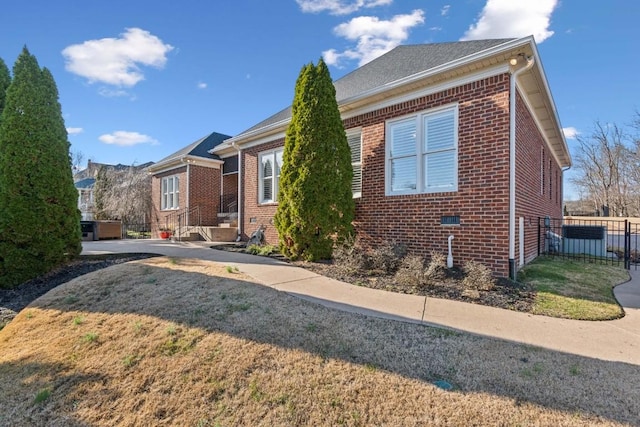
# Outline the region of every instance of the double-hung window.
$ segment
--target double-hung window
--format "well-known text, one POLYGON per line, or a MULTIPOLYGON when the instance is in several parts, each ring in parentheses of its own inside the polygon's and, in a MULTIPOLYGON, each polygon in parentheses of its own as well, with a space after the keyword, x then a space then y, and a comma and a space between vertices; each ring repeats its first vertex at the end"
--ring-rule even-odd
POLYGON ((179 176, 170 176, 168 177, 162 178, 161 185, 161 210, 179 209, 179 176))
POLYGON ((387 176, 387 195, 429 193, 457 191, 458 160, 458 109, 456 105, 428 111, 415 115, 392 120, 387 122, 386 138, 387 176))
POLYGON ((361 197, 362 185, 362 150, 361 129, 355 130, 347 130, 347 139, 351 154, 351 158, 353 174, 352 185, 352 193, 354 198, 358 198, 361 197))
POLYGON ((279 182, 280 172, 283 160, 283 148, 259 154, 259 176, 259 203, 272 203, 277 201, 278 188, 279 182))

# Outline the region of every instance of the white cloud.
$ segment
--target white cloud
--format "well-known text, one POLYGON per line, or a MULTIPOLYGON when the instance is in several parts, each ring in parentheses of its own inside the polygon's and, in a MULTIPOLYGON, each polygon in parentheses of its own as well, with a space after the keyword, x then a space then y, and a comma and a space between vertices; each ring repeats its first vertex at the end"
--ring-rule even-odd
POLYGON ((197 88, 200 89, 206 89, 208 87, 207 83, 201 82, 200 81, 197 85, 197 88))
POLYGON ((337 52, 334 48, 323 52, 324 61, 329 65, 340 66, 341 60, 359 60, 359 66, 363 65, 396 47, 407 39, 409 30, 424 23, 424 12, 418 9, 409 14, 397 15, 388 20, 382 20, 374 16, 362 16, 351 19, 349 22, 343 23, 334 28, 334 33, 351 41, 357 41, 357 45, 353 49, 348 49, 343 52, 337 52))
POLYGON ((566 127, 562 129, 565 137, 567 139, 576 139, 576 137, 581 133, 574 127, 566 127))
POLYGON ((95 40, 89 40, 82 43, 66 47, 62 52, 66 62, 65 66, 68 71, 88 79, 90 83, 99 82, 117 86, 131 87, 145 78, 140 66, 150 66, 158 68, 163 68, 167 60, 166 54, 174 48, 170 45, 163 43, 160 39, 149 32, 138 28, 129 28, 118 38, 106 38, 95 40))
POLYGON ((130 96, 130 94, 126 91, 122 89, 112 89, 105 87, 101 87, 98 91, 99 94, 105 97, 123 97, 130 96))
POLYGON ((154 139, 147 135, 141 134, 137 132, 119 131, 115 131, 114 133, 101 135, 98 139, 102 142, 110 145, 125 146, 132 146, 140 144, 149 144, 153 145, 158 144, 158 141, 154 139))
POLYGON ((83 128, 77 127, 67 127, 66 129, 68 134, 70 135, 74 135, 82 133, 84 131, 83 128))
POLYGON ((450 10, 451 5, 444 5, 441 10, 440 12, 441 16, 447 16, 450 10))
POLYGON ((533 35, 537 43, 541 43, 555 33, 549 29, 551 16, 559 1, 557 0, 516 1, 512 0, 488 0, 476 23, 471 25, 461 40, 520 37, 533 35))
POLYGON ((340 0, 296 0, 302 11, 306 13, 317 13, 327 11, 331 14, 336 15, 343 15, 353 13, 361 9, 389 5, 393 3, 393 0, 354 0, 350 1, 340 0))

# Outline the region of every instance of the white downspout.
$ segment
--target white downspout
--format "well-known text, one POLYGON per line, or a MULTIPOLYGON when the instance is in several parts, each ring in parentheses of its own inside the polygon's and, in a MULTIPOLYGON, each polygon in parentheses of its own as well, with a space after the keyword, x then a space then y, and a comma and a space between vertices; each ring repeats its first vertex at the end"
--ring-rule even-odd
MULTIPOLYGON (((515 281, 516 277, 515 248, 516 226, 516 153, 516 80, 519 74, 528 70, 532 67, 535 62, 533 56, 527 58, 527 65, 517 70, 511 71, 510 86, 510 123, 509 132, 510 136, 509 169, 509 278, 515 281)), ((509 61, 513 65, 517 65, 517 57, 509 61)))
POLYGON ((237 195, 237 212, 238 210, 237 236, 236 241, 239 242, 242 240, 242 205, 241 201, 242 185, 242 161, 241 150, 234 141, 230 145, 238 151, 238 162, 237 195))

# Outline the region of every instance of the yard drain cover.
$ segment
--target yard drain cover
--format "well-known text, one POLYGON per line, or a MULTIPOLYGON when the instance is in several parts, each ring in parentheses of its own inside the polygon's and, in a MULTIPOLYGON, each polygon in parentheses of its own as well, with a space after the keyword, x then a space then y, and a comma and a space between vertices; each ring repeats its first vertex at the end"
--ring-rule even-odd
POLYGON ((451 384, 444 380, 440 380, 433 382, 434 385, 444 390, 450 390, 454 387, 451 384))

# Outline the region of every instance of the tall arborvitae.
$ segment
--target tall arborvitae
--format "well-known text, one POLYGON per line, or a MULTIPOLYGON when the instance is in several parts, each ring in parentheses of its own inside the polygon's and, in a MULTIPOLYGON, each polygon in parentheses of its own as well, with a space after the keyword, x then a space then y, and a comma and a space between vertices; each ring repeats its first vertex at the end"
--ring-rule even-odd
POLYGON ((0 57, 0 118, 1 118, 5 103, 6 96, 6 92, 11 81, 9 70, 4 61, 0 57))
POLYGON ((77 192, 73 184, 68 141, 54 80, 48 70, 41 70, 36 59, 25 47, 14 65, 13 78, 7 90, 5 107, 0 122, 0 287, 13 287, 29 279, 45 273, 78 255, 81 249, 79 224, 80 216, 77 206, 77 192))
POLYGON ((288 257, 312 260, 331 258, 334 240, 342 240, 353 233, 352 223, 355 210, 351 187, 352 175, 351 156, 335 95, 335 90, 326 63, 321 59, 317 66, 310 64, 303 67, 296 83, 295 95, 292 107, 292 118, 286 133, 282 168, 279 182, 278 205, 275 221, 283 253, 288 257))

